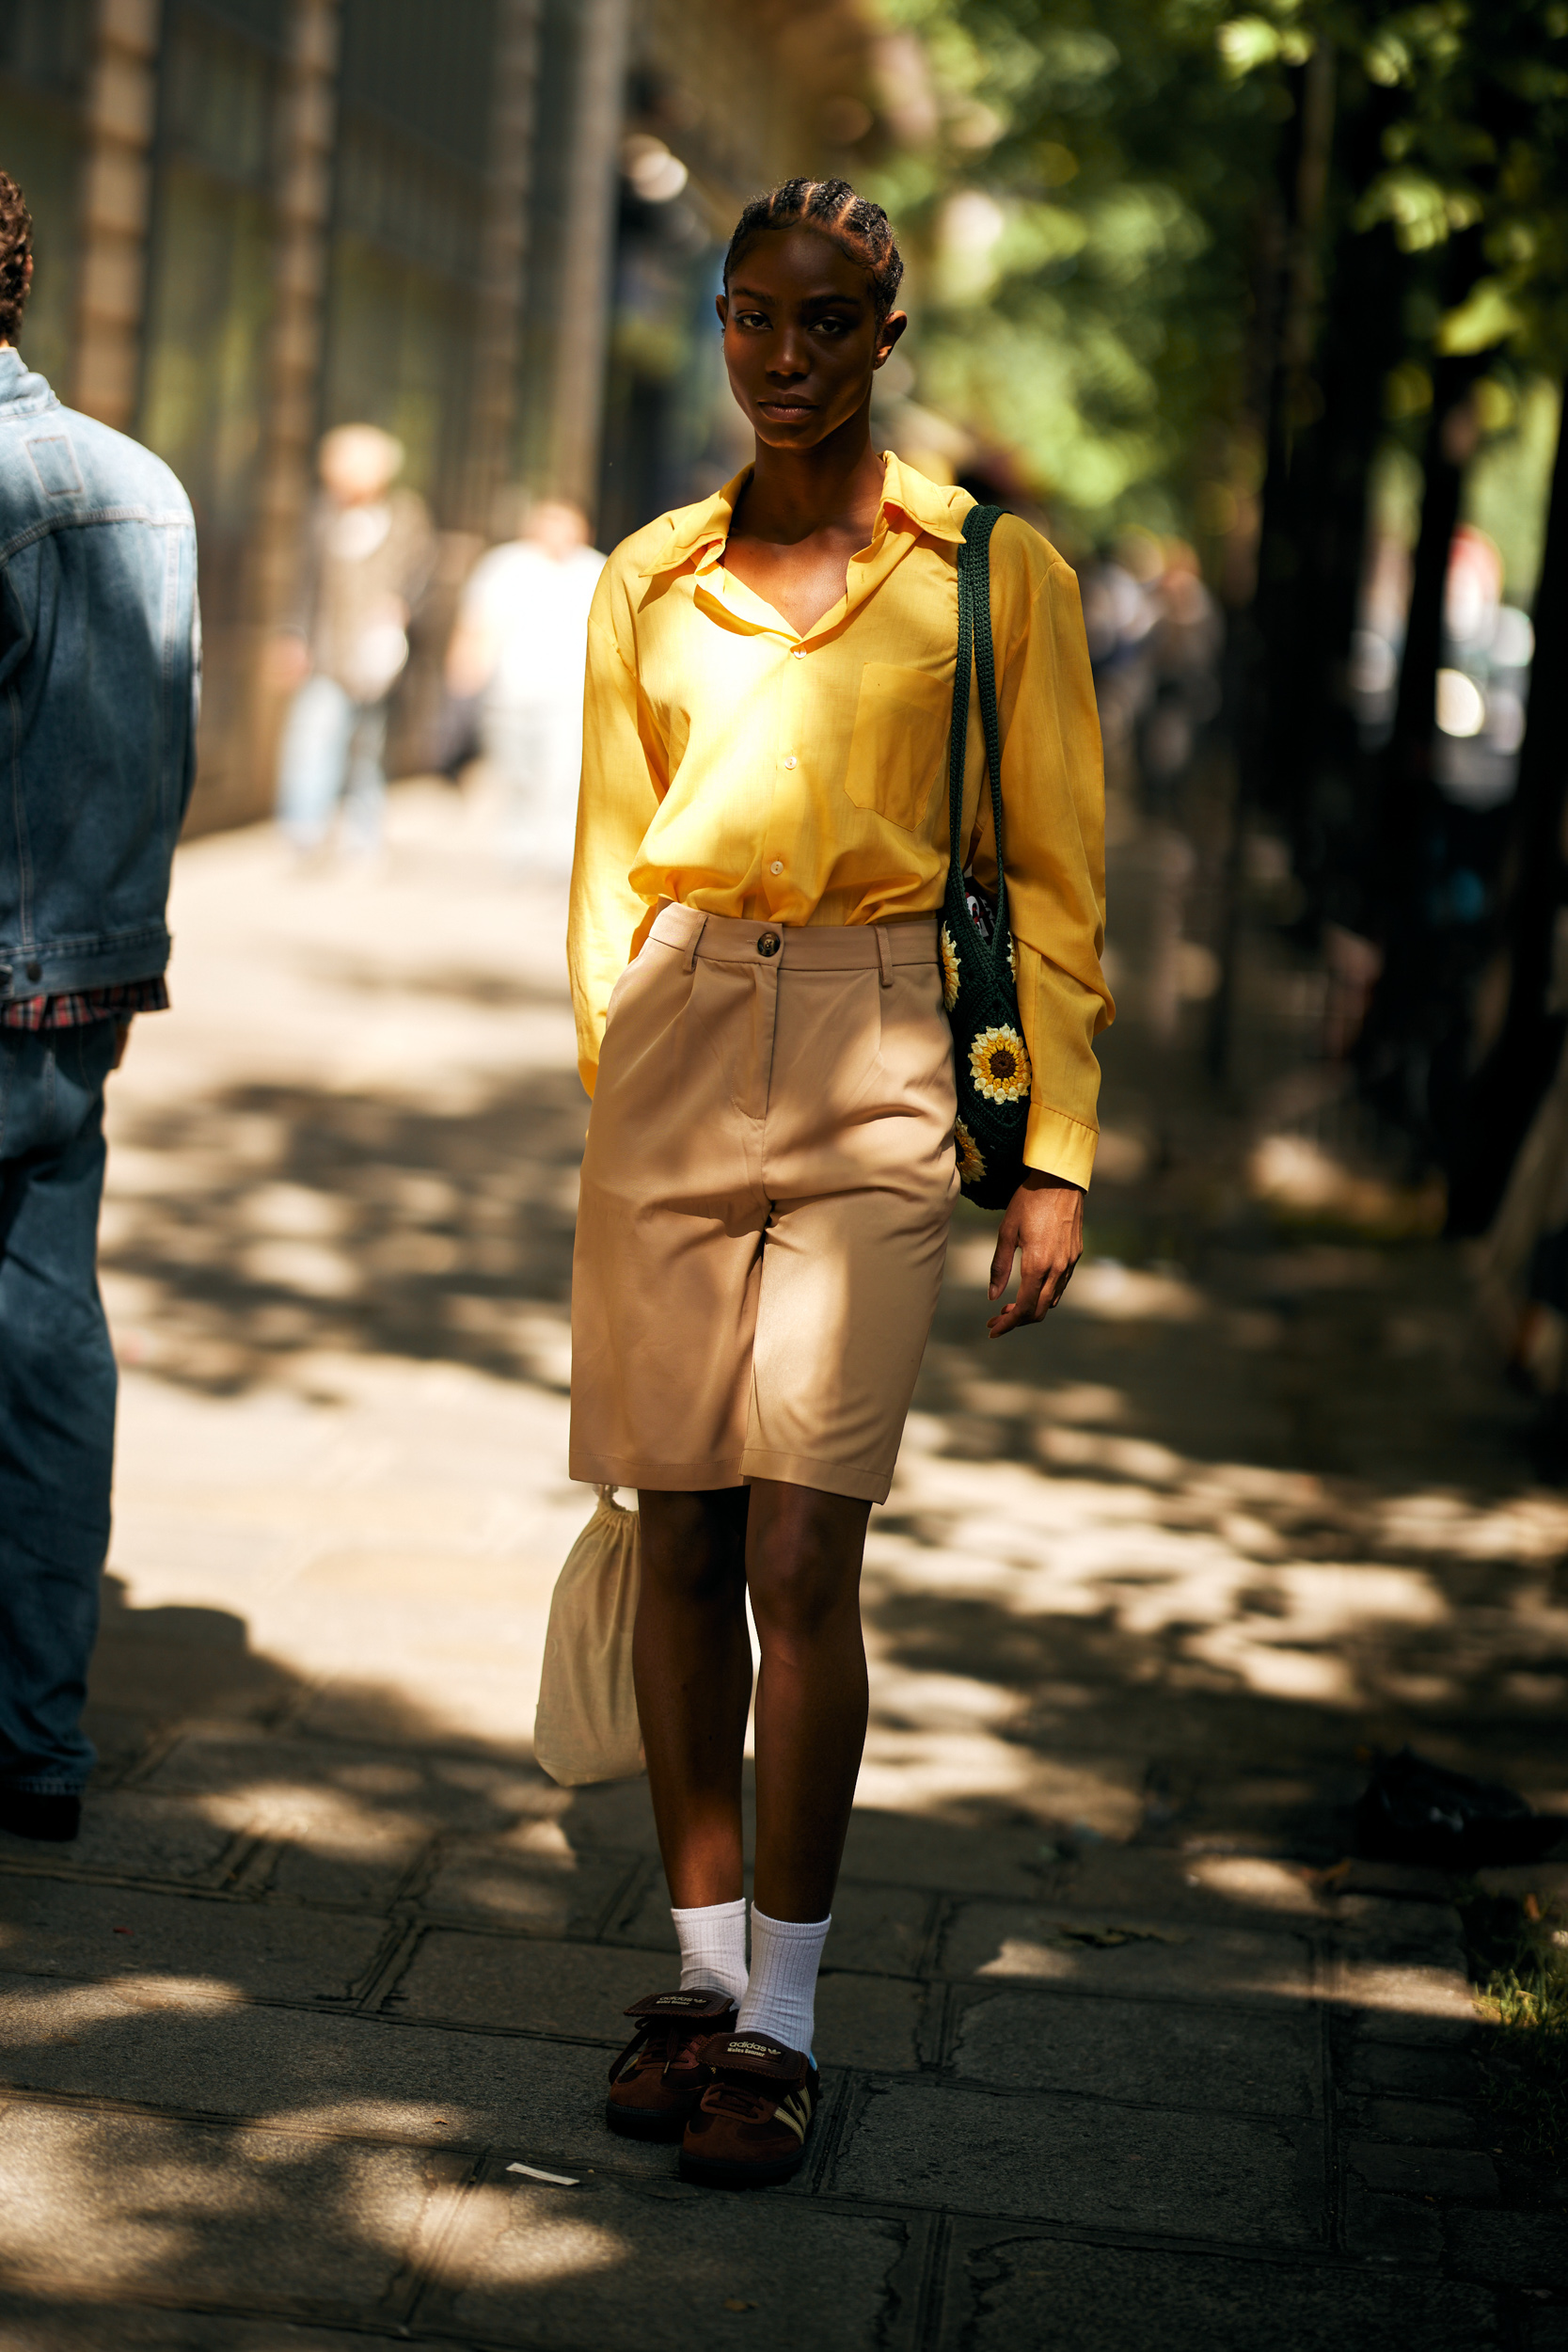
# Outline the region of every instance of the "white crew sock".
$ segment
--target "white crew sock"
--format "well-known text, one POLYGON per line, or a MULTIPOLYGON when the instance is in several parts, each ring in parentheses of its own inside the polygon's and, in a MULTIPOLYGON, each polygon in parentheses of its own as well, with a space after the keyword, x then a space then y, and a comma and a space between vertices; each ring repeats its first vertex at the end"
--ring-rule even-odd
POLYGON ((792 2050, 812 2051, 816 1981, 832 1915, 815 1923, 776 1920, 762 1913, 753 1901, 752 1908, 752 1969, 739 2010, 738 2030, 769 2033, 792 2050))
POLYGON ((679 1941, 681 1960, 680 1990, 723 1991, 738 2003, 747 1987, 746 1941, 747 1900, 742 1896, 729 1902, 707 1906, 672 1909, 671 1915, 679 1941))

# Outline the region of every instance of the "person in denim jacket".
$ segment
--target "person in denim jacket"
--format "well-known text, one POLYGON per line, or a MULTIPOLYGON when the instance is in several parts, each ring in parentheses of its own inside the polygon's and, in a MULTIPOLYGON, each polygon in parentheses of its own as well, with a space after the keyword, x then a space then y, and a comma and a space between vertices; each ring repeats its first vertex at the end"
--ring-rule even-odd
POLYGON ((104 1168, 103 1086, 122 1054, 130 1016, 166 1006, 166 898, 173 850, 193 787, 199 660, 194 520, 185 493, 167 467, 125 437, 66 408, 13 346, 31 278, 31 222, 16 183, 0 172, 0 684, 4 781, 0 788, 0 1828, 33 1838, 73 1837, 95 1750, 80 1729, 109 1524, 117 1372, 96 1279, 97 1224, 104 1168))

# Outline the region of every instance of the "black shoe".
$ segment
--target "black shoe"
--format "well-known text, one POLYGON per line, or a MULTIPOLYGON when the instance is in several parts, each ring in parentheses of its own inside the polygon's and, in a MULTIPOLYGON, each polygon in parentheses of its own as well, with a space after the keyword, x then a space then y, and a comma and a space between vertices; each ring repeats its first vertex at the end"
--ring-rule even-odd
POLYGON ((24 1838, 64 1843, 74 1839, 79 1834, 82 1809, 80 1797, 73 1795, 0 1789, 0 1829, 24 1838))

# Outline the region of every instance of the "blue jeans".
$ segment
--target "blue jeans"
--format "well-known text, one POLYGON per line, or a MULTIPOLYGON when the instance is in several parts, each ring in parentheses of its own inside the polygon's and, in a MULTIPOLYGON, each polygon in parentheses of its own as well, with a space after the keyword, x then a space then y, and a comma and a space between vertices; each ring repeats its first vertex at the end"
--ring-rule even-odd
POLYGON ((279 756, 277 818, 288 837, 304 851, 323 844, 341 804, 344 847, 368 853, 379 847, 386 790, 383 762, 387 730, 387 703, 358 704, 335 680, 317 675, 296 692, 284 729, 279 756))
POLYGON ((34 1034, 0 1028, 0 1788, 66 1795, 81 1789, 97 1757, 79 1726, 98 1621, 101 1575, 109 1538, 117 1371, 97 1282, 97 1229, 104 1166, 102 1097, 117 1046, 115 1024, 104 1020, 81 1028, 34 1034))

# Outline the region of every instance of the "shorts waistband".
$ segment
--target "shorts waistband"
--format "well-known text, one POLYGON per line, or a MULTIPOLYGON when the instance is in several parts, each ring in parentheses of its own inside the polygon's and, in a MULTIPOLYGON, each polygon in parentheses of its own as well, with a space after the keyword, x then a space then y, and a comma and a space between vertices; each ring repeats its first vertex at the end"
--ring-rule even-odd
POLYGON ((938 961, 936 914, 879 925, 826 925, 790 926, 708 914, 673 901, 661 901, 648 937, 685 952, 689 959, 750 963, 768 962, 778 968, 821 971, 933 964, 938 961))

